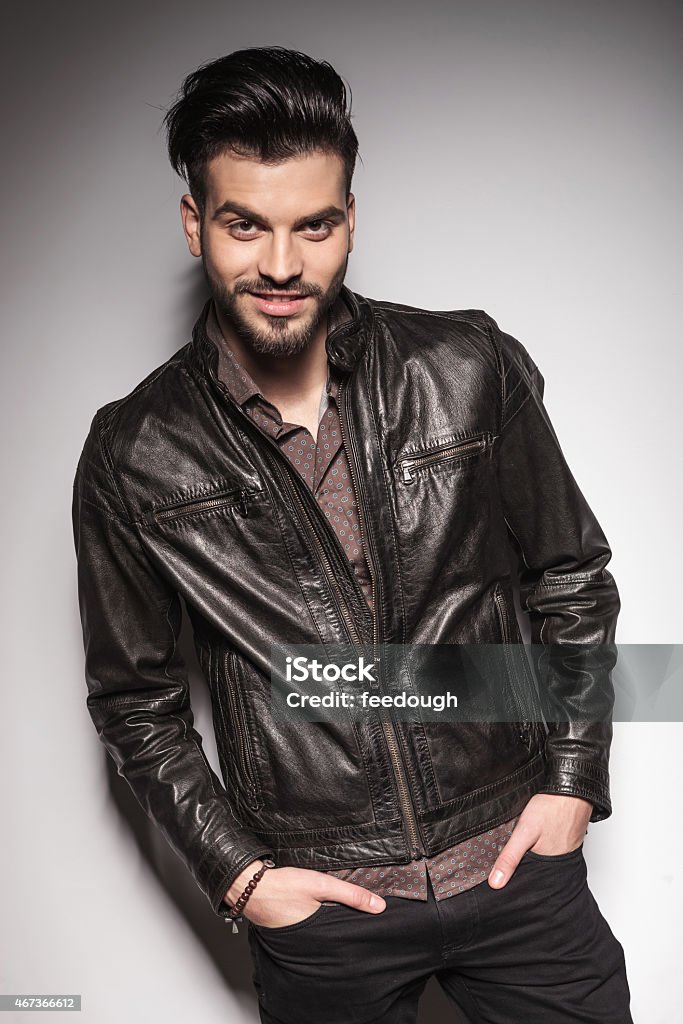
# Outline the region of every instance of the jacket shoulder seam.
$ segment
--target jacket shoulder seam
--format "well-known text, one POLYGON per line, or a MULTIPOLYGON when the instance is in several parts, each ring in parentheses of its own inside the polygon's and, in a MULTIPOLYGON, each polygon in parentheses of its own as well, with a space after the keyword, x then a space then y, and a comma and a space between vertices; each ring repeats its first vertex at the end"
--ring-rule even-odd
MULTIPOLYGON (((496 332, 502 333, 493 317, 486 313, 488 334, 495 352, 500 380, 500 409, 499 434, 503 432, 526 404, 532 395, 528 389, 520 403, 507 420, 506 415, 512 398, 523 384, 523 380, 519 379, 509 392, 506 387, 507 377, 505 370, 505 361, 503 357, 502 345, 496 336, 496 332)), ((527 352, 528 357, 535 368, 535 364, 527 352)))

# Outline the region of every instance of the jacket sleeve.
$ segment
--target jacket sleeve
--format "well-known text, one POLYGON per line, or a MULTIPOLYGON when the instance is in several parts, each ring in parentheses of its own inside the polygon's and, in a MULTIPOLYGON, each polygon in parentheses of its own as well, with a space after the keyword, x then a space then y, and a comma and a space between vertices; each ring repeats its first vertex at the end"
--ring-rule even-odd
POLYGON ((501 416, 498 458, 500 496, 511 543, 518 555, 521 605, 529 614, 532 647, 549 731, 546 743, 547 774, 540 792, 575 795, 593 803, 593 823, 611 815, 608 769, 614 697, 611 675, 617 656, 615 636, 620 600, 615 580, 606 568, 612 554, 603 532, 570 471, 543 402, 544 378, 524 346, 490 319, 491 333, 501 361, 501 416), (557 721, 552 720, 553 709, 557 709, 557 721))
POLYGON ((222 900, 233 879, 255 859, 273 852, 238 823, 231 810, 225 790, 206 759, 200 736, 194 729, 186 667, 177 646, 182 614, 179 595, 163 580, 146 555, 134 523, 129 521, 108 455, 99 433, 96 413, 79 461, 73 485, 72 518, 78 570, 78 594, 84 642, 88 710, 99 736, 143 809, 187 866, 216 913, 226 919, 230 907, 222 900))

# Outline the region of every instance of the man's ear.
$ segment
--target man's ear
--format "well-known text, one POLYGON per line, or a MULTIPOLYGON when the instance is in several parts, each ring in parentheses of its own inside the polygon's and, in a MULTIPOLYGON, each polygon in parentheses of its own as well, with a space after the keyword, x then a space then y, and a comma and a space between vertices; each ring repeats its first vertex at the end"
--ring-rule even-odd
POLYGON ((349 191, 347 202, 347 214, 349 226, 349 244, 348 251, 349 253, 353 250, 353 245, 355 225, 355 196, 349 191))
POLYGON ((199 210, 195 201, 189 193, 182 196, 180 203, 180 209, 183 228, 189 250, 193 256, 197 257, 201 256, 201 219, 199 210))

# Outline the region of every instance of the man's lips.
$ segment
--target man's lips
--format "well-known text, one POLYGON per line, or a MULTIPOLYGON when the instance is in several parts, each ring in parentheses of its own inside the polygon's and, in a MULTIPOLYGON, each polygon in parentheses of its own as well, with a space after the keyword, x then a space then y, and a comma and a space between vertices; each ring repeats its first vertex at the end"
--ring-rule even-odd
POLYGON ((250 292, 249 294, 254 298, 258 306, 262 311, 272 315, 285 316, 299 311, 303 304, 307 296, 294 293, 262 293, 250 292))

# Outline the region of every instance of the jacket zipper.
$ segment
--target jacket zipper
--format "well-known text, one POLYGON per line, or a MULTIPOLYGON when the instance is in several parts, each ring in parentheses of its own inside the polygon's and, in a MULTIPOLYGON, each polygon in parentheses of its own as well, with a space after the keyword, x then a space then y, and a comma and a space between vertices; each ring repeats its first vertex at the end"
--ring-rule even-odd
POLYGON ((255 773, 249 743, 249 739, 242 715, 239 695, 236 690, 237 672, 237 660, 233 652, 229 652, 224 659, 224 671, 233 712, 233 718, 236 724, 236 728, 238 755, 243 771, 244 776, 251 794, 251 804, 255 810, 259 803, 255 779, 255 773))
MULTIPOLYGON (((518 714, 523 716, 522 702, 517 685, 516 670, 512 661, 512 656, 508 648, 511 642, 506 621, 506 610, 503 595, 497 586, 494 595, 504 646, 504 655, 508 670, 518 714)), ((530 725, 529 721, 521 721, 520 738, 528 744, 530 725)))
POLYGON ((473 451, 484 448, 486 443, 485 438, 478 439, 434 449, 424 454, 401 458, 398 463, 402 468, 402 478, 405 483, 410 483, 415 481, 414 470, 434 463, 457 458, 469 451, 473 451))
POLYGON ((353 641, 357 645, 361 645, 361 639, 354 622, 352 613, 342 589, 338 586, 334 572, 328 555, 316 532, 311 516, 303 501, 287 476, 283 473, 283 478, 288 489, 296 502, 308 525, 310 534, 315 540, 327 578, 338 598, 338 604, 342 613, 342 619, 347 625, 353 641))
POLYGON ((190 515, 203 510, 217 508, 224 506, 235 505, 243 517, 248 517, 248 507, 246 501, 249 492, 241 490, 237 492, 231 492, 230 494, 188 502, 155 512, 154 516, 157 521, 163 521, 190 515))
MULTIPOLYGON (((400 800, 409 835, 411 857, 415 858, 420 855, 419 831, 416 817, 405 776, 399 752, 397 735, 393 721, 390 722, 380 718, 389 751, 400 800)), ((361 506, 359 478, 356 474, 352 441, 347 447, 344 423, 347 410, 345 400, 347 389, 343 380, 339 385, 340 426, 342 441, 349 455, 348 460, 356 494, 358 496, 357 507, 360 528, 364 543, 365 553, 372 584, 373 606, 373 651, 377 651, 378 641, 376 574, 369 549, 368 534, 365 530, 361 506)), ((381 663, 376 653, 374 659, 381 663)))

